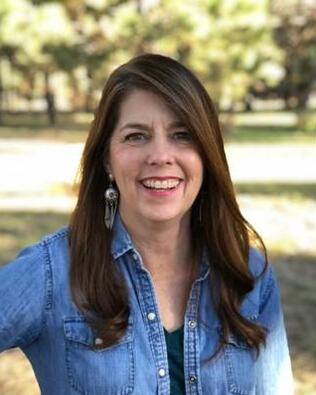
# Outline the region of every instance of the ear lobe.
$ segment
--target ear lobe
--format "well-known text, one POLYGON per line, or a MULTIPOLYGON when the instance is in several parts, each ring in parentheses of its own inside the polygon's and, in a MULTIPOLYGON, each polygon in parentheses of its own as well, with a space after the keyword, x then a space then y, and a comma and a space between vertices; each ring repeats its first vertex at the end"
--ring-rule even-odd
POLYGON ((105 163, 104 167, 107 174, 111 173, 111 168, 109 163, 105 163))

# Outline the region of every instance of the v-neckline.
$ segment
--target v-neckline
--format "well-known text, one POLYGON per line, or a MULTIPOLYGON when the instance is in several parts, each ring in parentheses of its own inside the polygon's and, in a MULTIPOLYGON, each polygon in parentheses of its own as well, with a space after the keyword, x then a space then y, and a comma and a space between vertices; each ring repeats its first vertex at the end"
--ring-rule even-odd
POLYGON ((169 331, 164 327, 163 327, 165 335, 172 335, 177 334, 177 333, 182 331, 184 327, 182 324, 180 327, 174 330, 170 331, 169 331))

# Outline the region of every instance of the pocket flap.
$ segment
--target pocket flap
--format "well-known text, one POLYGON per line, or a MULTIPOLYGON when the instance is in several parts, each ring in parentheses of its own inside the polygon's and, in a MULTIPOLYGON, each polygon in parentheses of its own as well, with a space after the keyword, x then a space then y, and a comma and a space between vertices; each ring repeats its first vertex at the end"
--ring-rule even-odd
MULTIPOLYGON (((76 317, 69 317, 64 319, 64 333, 66 338, 71 341, 89 346, 94 346, 96 343, 97 336, 84 318, 76 317)), ((125 333, 118 342, 114 345, 110 346, 111 347, 124 343, 132 341, 132 319, 129 317, 127 329, 125 333)))
POLYGON ((245 341, 240 339, 233 335, 229 335, 227 343, 234 346, 239 348, 250 349, 250 347, 245 341))
POLYGON ((95 338, 92 329, 88 325, 86 321, 82 319, 69 318, 64 320, 64 329, 65 337, 69 340, 90 346, 94 344, 95 338))

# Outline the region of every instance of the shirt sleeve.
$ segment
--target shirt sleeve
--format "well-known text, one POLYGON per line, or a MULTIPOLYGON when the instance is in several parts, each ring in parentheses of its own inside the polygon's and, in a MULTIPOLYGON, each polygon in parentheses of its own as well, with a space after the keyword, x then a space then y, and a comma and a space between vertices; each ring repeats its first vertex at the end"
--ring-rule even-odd
POLYGON ((6 349, 17 347, 25 347, 37 339, 40 334, 44 321, 45 299, 45 261, 44 246, 39 244, 23 249, 15 260, 7 264, 0 269, 0 352, 6 349))
POLYGON ((256 395, 294 395, 292 371, 282 309, 280 299, 279 289, 275 275, 271 266, 268 266, 264 282, 266 285, 263 290, 259 321, 267 330, 266 344, 261 348, 257 366, 258 370, 256 375, 257 379, 256 388, 256 395))

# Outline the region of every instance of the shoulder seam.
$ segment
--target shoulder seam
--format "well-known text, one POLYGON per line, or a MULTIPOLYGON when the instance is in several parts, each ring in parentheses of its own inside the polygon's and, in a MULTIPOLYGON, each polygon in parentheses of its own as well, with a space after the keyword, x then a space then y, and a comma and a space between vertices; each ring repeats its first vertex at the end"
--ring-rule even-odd
POLYGON ((261 312, 263 306, 265 305, 272 291, 273 287, 273 282, 272 269, 271 265, 268 265, 266 271, 267 269, 268 274, 269 278, 268 276, 267 284, 264 290, 263 289, 262 302, 259 307, 261 312))
POLYGON ((43 242, 42 246, 44 247, 42 248, 46 250, 44 251, 45 267, 45 310, 49 310, 52 308, 53 292, 53 278, 51 261, 49 252, 48 243, 44 242, 43 242))
POLYGON ((64 236, 69 234, 69 229, 70 228, 66 227, 61 229, 55 233, 44 236, 44 237, 40 242, 40 244, 47 245, 52 243, 64 237, 64 236))

